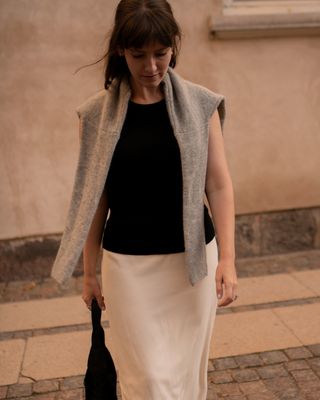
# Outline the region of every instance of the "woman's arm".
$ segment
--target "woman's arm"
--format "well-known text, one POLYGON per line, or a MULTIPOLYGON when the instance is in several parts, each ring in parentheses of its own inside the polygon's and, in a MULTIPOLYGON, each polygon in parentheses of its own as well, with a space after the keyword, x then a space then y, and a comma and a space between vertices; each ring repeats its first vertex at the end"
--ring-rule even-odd
POLYGON ((83 250, 84 277, 96 277, 96 266, 99 255, 101 248, 101 243, 105 224, 108 212, 108 203, 106 194, 104 190, 100 199, 97 209, 90 227, 86 241, 83 250))
MULTIPOLYGON (((102 238, 109 209, 106 192, 104 189, 101 196, 84 245, 83 250, 84 277, 83 282, 83 291, 82 298, 90 309, 93 296, 96 298, 101 309, 105 309, 104 301, 99 283, 96 276, 96 267, 99 255, 100 255, 102 238)), ((80 118, 79 133, 79 137, 81 141, 82 129, 82 121, 80 118)))
POLYGON ((229 304, 236 294, 237 280, 235 266, 235 212, 233 187, 227 163, 225 152, 222 131, 218 111, 216 110, 213 114, 210 123, 209 132, 208 155, 206 182, 205 190, 213 220, 218 248, 219 262, 216 275, 217 289, 218 296, 224 294, 226 298, 221 302, 220 306, 229 304), (222 283, 224 283, 225 289, 223 294, 222 283))
POLYGON ((106 194, 104 190, 100 199, 97 209, 90 227, 89 231, 83 250, 83 258, 84 270, 83 285, 82 298, 90 310, 91 308, 91 303, 93 298, 96 298, 100 308, 103 310, 106 308, 100 285, 96 276, 96 266, 98 258, 100 254, 102 237, 108 212, 108 206, 106 194))

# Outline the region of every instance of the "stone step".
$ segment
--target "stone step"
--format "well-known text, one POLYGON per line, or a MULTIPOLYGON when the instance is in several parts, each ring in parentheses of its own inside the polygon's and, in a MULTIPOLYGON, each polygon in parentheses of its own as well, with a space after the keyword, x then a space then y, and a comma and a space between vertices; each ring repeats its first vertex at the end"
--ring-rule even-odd
POLYGON ((316 344, 320 342, 320 301, 319 303, 298 305, 287 307, 278 307, 265 310, 257 310, 231 314, 219 315, 216 317, 210 352, 210 358, 226 357, 243 354, 252 353, 298 346, 316 344))
MULTIPOLYGON (((54 328, 85 324, 91 324, 91 319, 90 312, 86 307, 80 295, 55 298, 5 303, 0 304, 0 333, 54 328)), ((320 270, 301 271, 284 274, 244 278, 238 278, 238 291, 239 297, 232 305, 232 309, 242 306, 251 305, 255 305, 301 299, 308 299, 320 296, 320 270)), ((102 311, 102 321, 107 321, 106 312, 102 311)), ((228 307, 217 309, 222 312, 228 311, 228 307)))

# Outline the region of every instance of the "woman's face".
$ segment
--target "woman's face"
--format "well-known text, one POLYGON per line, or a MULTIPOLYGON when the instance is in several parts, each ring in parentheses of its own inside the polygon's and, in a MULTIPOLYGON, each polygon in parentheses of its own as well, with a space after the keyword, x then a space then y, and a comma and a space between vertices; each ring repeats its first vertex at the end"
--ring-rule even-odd
POLYGON ((148 44, 141 48, 131 48, 125 49, 122 53, 126 60, 132 78, 136 85, 150 88, 154 88, 159 85, 168 69, 171 60, 172 52, 172 47, 166 47, 159 43, 154 43, 152 44, 148 44))

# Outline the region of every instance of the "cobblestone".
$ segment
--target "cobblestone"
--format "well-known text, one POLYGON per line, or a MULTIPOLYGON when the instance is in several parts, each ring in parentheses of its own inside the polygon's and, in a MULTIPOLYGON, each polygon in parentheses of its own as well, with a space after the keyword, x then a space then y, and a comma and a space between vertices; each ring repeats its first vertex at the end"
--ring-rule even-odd
POLYGON ((310 350, 307 349, 309 348, 303 347, 298 347, 296 348, 286 349, 285 352, 291 360, 292 359, 305 359, 313 356, 310 350))
POLYGON ((310 359, 308 361, 308 363, 316 374, 320 377, 320 357, 312 359, 310 359))
POLYGON ((251 394, 248 394, 247 399, 250 400, 277 400, 277 396, 276 398, 275 395, 268 391, 267 392, 263 392, 251 394))
POLYGON ((250 368, 251 369, 237 370, 233 371, 232 374, 233 378, 238 382, 248 382, 250 381, 259 380, 260 378, 256 371, 255 370, 250 368))
POLYGON ((32 394, 32 384, 28 383, 29 384, 18 384, 11 386, 8 387, 7 399, 8 398, 17 398, 25 396, 28 396, 32 394))
POLYGON ((288 376, 288 373, 282 365, 269 365, 263 367, 257 368, 257 371, 261 378, 264 379, 268 379, 276 377, 284 376, 288 376))
POLYGON ((286 363, 285 364, 285 365, 288 371, 295 370, 304 369, 308 368, 308 363, 304 360, 292 360, 294 361, 290 361, 286 363))
POLYGON ((8 387, 6 386, 1 386, 0 389, 0 399, 5 399, 7 395, 8 387))
MULTIPOLYGON (((208 393, 207 400, 320 400, 320 357, 316 357, 311 352, 311 358, 307 347, 296 348, 279 350, 273 352, 257 353, 231 357, 227 357, 209 360, 208 369, 208 393), (302 357, 303 353, 307 359, 297 358, 289 361, 288 357, 302 357)), ((84 390, 83 385, 84 375, 78 376, 41 381, 25 384, 18 384, 0 387, 0 399, 34 400, 84 400, 84 390)))
POLYGON ((272 364, 287 361, 288 359, 286 355, 281 351, 277 350, 273 351, 269 351, 265 352, 259 354, 265 364, 272 364))
POLYGON ((36 393, 42 393, 51 392, 59 390, 59 382, 55 380, 43 380, 45 381, 40 381, 33 384, 33 391, 36 393))
POLYGON ((310 345, 306 347, 311 351, 313 355, 318 356, 320 356, 320 344, 312 344, 314 345, 310 345))
POLYGON ((80 400, 84 399, 84 390, 82 389, 74 389, 72 390, 61 391, 58 396, 57 394, 56 400, 80 400))
POLYGON ((267 390, 263 382, 264 381, 259 380, 261 381, 243 382, 239 383, 239 386, 244 394, 259 394, 265 392, 267 392, 267 390))
POLYGON ((245 355, 235 356, 235 359, 238 365, 241 367, 259 366, 263 365, 263 361, 259 356, 258 354, 248 354, 250 355, 245 355))
POLYGON ((225 371, 214 371, 209 374, 209 381, 210 381, 217 384, 222 383, 226 383, 234 381, 230 373, 225 371))
POLYGON ((291 377, 280 377, 278 378, 273 378, 265 380, 264 383, 268 390, 275 394, 285 393, 287 391, 291 390, 295 390, 297 389, 297 385, 295 383, 293 378, 291 377))
POLYGON ((60 384, 60 389, 62 390, 66 390, 75 389, 83 387, 84 376, 80 375, 82 376, 69 377, 64 379, 60 384))
POLYGON ((214 367, 218 370, 230 368, 230 369, 238 367, 236 362, 235 362, 234 358, 230 357, 228 357, 224 358, 214 359, 213 362, 214 367))

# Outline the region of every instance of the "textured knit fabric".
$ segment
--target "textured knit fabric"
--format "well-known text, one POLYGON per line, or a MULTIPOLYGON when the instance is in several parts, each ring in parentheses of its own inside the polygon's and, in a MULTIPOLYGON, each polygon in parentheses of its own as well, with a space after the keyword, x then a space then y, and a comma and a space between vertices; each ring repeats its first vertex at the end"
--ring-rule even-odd
MULTIPOLYGON (((120 135, 126 114, 131 93, 131 89, 127 78, 120 81, 114 80, 109 89, 100 91, 86 100, 82 105, 77 108, 77 112, 81 120, 81 138, 80 151, 73 189, 65 227, 57 255, 50 274, 57 282, 62 283, 68 280, 71 276, 79 259, 103 190, 114 150, 120 135)), ((203 222, 206 170, 207 165, 209 121, 214 111, 218 109, 222 130, 225 118, 225 103, 224 96, 181 78, 170 66, 162 82, 168 113, 180 150, 183 180, 183 222, 186 268, 190 283, 193 285, 207 275, 204 223, 203 222)))
MULTIPOLYGON (((110 211, 110 216, 105 227, 103 238, 103 248, 115 252, 125 254, 160 254, 184 252, 184 245, 182 211, 182 175, 179 148, 172 129, 164 100, 151 104, 137 104, 130 101, 124 125, 112 159, 106 183, 106 192, 110 211)), ((213 225, 206 208, 204 216, 206 243, 213 239, 214 233, 213 225)))
POLYGON ((107 345, 113 357, 118 374, 122 400, 207 400, 207 371, 210 347, 216 312, 217 302, 215 276, 218 263, 217 241, 214 239, 205 246, 208 265, 208 275, 196 285, 191 286, 188 280, 183 253, 138 256, 114 253, 104 250, 101 271, 102 289, 107 307, 106 314, 109 324, 107 345))

